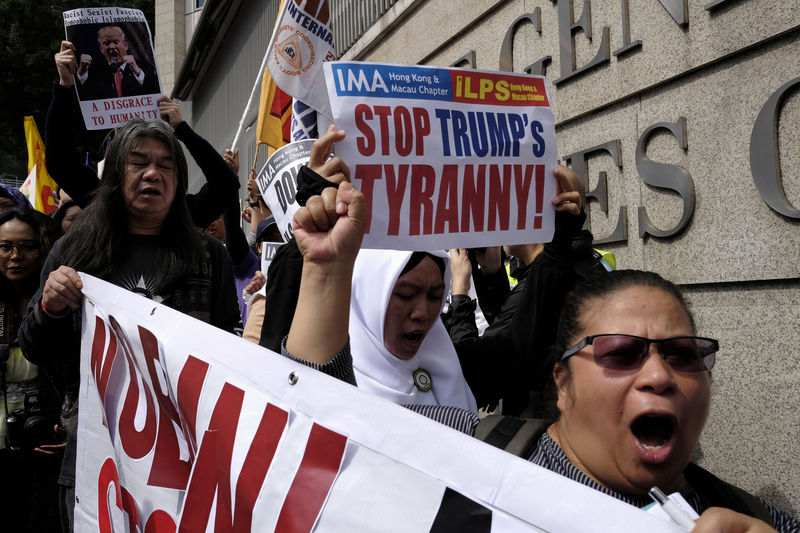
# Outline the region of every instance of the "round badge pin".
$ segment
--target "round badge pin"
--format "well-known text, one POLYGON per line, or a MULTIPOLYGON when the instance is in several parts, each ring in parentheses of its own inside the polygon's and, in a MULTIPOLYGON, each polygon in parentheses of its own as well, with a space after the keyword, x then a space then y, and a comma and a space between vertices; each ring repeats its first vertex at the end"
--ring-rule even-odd
POLYGON ((413 376, 414 383, 417 388, 421 391, 426 392, 432 389, 432 378, 429 372, 421 368, 414 371, 413 376))

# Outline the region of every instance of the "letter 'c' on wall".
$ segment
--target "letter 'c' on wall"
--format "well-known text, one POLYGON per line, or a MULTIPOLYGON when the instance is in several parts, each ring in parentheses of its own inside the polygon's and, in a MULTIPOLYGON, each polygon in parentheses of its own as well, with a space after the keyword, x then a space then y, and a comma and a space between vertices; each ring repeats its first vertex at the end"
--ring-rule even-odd
POLYGON ((800 76, 781 86, 767 101, 762 108, 757 117, 752 131, 750 143, 750 163, 751 171, 755 185, 762 198, 769 207, 780 214, 793 219, 800 219, 800 211, 789 203, 783 188, 778 147, 778 120, 781 107, 786 95, 791 88, 800 87, 800 76))

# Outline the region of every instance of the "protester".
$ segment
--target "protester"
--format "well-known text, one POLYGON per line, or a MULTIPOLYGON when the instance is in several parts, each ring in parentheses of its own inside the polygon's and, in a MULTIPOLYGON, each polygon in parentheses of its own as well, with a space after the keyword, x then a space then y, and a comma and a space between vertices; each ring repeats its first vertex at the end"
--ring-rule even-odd
POLYGON ((77 418, 77 397, 79 378, 81 280, 76 271, 82 271, 143 295, 230 332, 240 323, 230 261, 220 243, 200 233, 192 223, 186 201, 188 174, 185 157, 172 130, 165 122, 136 119, 128 122, 118 129, 109 147, 102 179, 93 200, 67 235, 56 244, 47 259, 42 273, 40 290, 31 300, 29 313, 20 329, 20 343, 26 356, 34 363, 61 368, 64 376, 65 399, 62 408, 62 424, 69 435, 59 481, 64 491, 65 524, 72 524, 77 418))
MULTIPOLYGON (((574 289, 564 306, 556 345, 561 355, 552 372, 558 392, 559 420, 544 427, 528 460, 638 507, 649 503, 648 490, 655 485, 669 492, 679 491, 701 516, 700 525, 707 531, 737 531, 767 526, 754 516, 771 521, 779 531, 796 531, 800 524, 790 516, 725 483, 689 462, 707 416, 710 398, 710 375, 718 345, 714 340, 696 337, 695 323, 677 287, 653 273, 635 271, 620 271, 593 277, 574 289), (713 506, 728 508, 703 513, 713 506)), ((341 183, 338 190, 326 189, 295 214, 294 233, 303 258, 302 279, 294 320, 285 343, 284 355, 356 385, 348 339, 348 314, 350 283, 365 225, 364 197, 350 183, 341 183)), ((453 409, 445 413, 439 410, 420 411, 435 419, 472 433, 478 419, 465 410, 453 409)))
MULTIPOLYGON (((85 208, 91 200, 100 180, 93 170, 85 165, 77 151, 72 131, 77 107, 74 96, 75 71, 77 67, 74 44, 62 40, 61 51, 54 56, 60 81, 53 86, 53 98, 47 112, 45 135, 47 168, 51 175, 81 208, 85 208)), ((163 119, 168 122, 200 168, 207 181, 196 194, 188 194, 185 199, 193 222, 200 228, 205 228, 221 215, 227 205, 228 199, 239 190, 238 178, 230 169, 223 159, 207 141, 195 133, 183 119, 178 105, 165 95, 158 100, 159 110, 163 119)))
POLYGON ((32 210, 33 209, 27 198, 18 190, 12 186, 0 182, 0 214, 10 209, 32 210))
MULTIPOLYGON (((247 304, 244 300, 243 292, 251 283, 256 272, 260 266, 259 257, 250 249, 246 238, 239 224, 239 200, 237 195, 232 195, 225 211, 218 219, 214 221, 206 228, 205 232, 225 244, 233 265, 233 272, 242 323, 245 326, 247 319, 247 304)), ((226 149, 224 159, 234 175, 238 175, 239 166, 238 155, 238 148, 235 153, 229 149, 226 149)))
MULTIPOLYGON (((276 352, 280 352, 282 339, 287 335, 294 314, 300 282, 300 272, 302 268, 303 258, 297 246, 296 240, 293 238, 278 249, 268 269, 265 296, 264 318, 259 341, 260 345, 276 352)), ((335 142, 343 139, 345 134, 330 126, 327 132, 313 145, 308 166, 302 167, 298 174, 296 199, 300 205, 304 205, 307 199, 327 187, 336 187, 339 183, 350 180, 350 168, 338 157, 328 158, 335 142)))
POLYGON ((547 361, 550 347, 554 341, 558 316, 566 294, 574 287, 576 281, 594 273, 605 271, 592 256, 592 233, 582 229, 586 218, 583 208, 585 201, 583 182, 575 173, 564 167, 558 167, 555 172, 559 193, 567 192, 556 206, 555 227, 552 241, 546 244, 528 244, 505 246, 506 252, 522 261, 524 265, 517 274, 518 284, 510 291, 498 248, 488 248, 480 254, 483 268, 474 268, 466 250, 453 250, 453 295, 444 320, 457 351, 466 377, 476 395, 479 405, 496 404, 502 399, 502 413, 513 415, 535 412, 543 400, 543 392, 548 379, 547 361), (490 324, 479 337, 474 314, 475 304, 468 295, 471 277, 475 282, 478 301, 490 324))
MULTIPOLYGON (((259 345, 265 315, 266 301, 266 276, 260 269, 254 275, 250 283, 242 290, 242 298, 247 308, 247 321, 244 325, 243 338, 259 345)), ((283 244, 281 237, 273 216, 269 216, 258 224, 255 244, 257 254, 262 257, 264 242, 283 244)))
MULTIPOLYGON (((270 210, 267 206, 259 192, 257 183, 255 170, 251 168, 246 186, 246 190, 249 204, 242 209, 242 219, 246 221, 250 225, 251 231, 248 237, 248 243, 254 252, 258 253, 256 244, 257 242, 258 228, 262 222, 272 215, 270 210)), ((283 241, 282 237, 278 237, 277 241, 283 241)))
POLYGON ((52 220, 52 224, 56 232, 57 238, 65 234, 80 214, 82 210, 69 195, 68 193, 61 188, 59 188, 57 196, 57 209, 51 214, 52 220))
POLYGON ((65 234, 81 214, 82 210, 72 199, 62 202, 54 213, 53 221, 58 227, 62 235, 65 234))
POLYGON ((431 405, 452 406, 477 413, 477 406, 474 397, 464 377, 453 345, 439 317, 451 281, 445 253, 407 252, 388 250, 361 250, 355 262, 349 324, 350 344, 356 380, 360 388, 402 405, 431 405))
POLYGON ((0 404, 0 470, 3 474, 4 483, 0 483, 0 509, 5 527, 15 531, 58 531, 58 496, 56 483, 60 460, 55 451, 47 451, 58 438, 54 430, 59 401, 49 376, 24 358, 16 333, 27 310, 28 301, 38 289, 39 275, 49 248, 47 232, 40 219, 29 210, 23 211, 15 208, 0 213, 0 382, 2 397, 0 404))
POLYGON ((158 93, 159 91, 156 72, 153 66, 139 58, 138 63, 136 58, 129 52, 129 47, 123 30, 118 26, 111 25, 100 28, 97 33, 98 48, 103 59, 94 60, 92 54, 82 53, 75 76, 78 83, 78 92, 81 100, 93 100, 158 93))

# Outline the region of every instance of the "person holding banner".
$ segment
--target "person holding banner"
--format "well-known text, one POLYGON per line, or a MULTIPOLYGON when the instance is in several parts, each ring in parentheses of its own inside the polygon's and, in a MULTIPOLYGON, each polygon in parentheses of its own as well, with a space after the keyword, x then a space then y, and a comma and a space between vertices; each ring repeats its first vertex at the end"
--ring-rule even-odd
MULTIPOLYGON (((681 495, 700 516, 695 531, 774 531, 768 524, 783 532, 798 531, 799 521, 689 462, 707 417, 710 400, 710 373, 719 344, 715 340, 696 336, 694 321, 678 288, 653 272, 617 271, 595 276, 577 286, 564 305, 556 344, 558 359, 552 371, 558 394, 558 419, 551 423, 539 421, 532 451, 526 454, 528 460, 639 508, 651 503, 648 492, 653 485, 681 495)), ((283 355, 356 385, 348 339, 350 285, 365 225, 364 197, 349 183, 341 183, 338 190, 326 189, 296 213, 293 230, 303 257, 302 278, 295 316, 283 349, 283 355)), ((470 419, 464 410, 420 409, 421 413, 454 426, 452 418, 470 419)))
POLYGON ((202 234, 192 222, 186 200, 188 177, 186 160, 177 138, 165 121, 136 119, 119 127, 110 145, 102 178, 92 201, 67 234, 53 248, 42 271, 40 289, 30 302, 30 311, 20 327, 20 343, 27 358, 37 364, 59 368, 64 378, 65 399, 62 408, 62 424, 67 431, 68 439, 59 481, 64 491, 65 524, 72 524, 76 456, 77 398, 79 379, 81 279, 77 271, 85 272, 164 304, 229 332, 240 324, 230 259, 220 242, 202 234))
MULTIPOLYGON (((92 169, 85 165, 77 152, 74 138, 71 134, 75 120, 76 107, 74 93, 75 75, 77 64, 74 45, 68 41, 62 41, 60 51, 54 56, 59 76, 59 82, 54 84, 52 101, 48 110, 45 130, 46 144, 46 161, 51 174, 81 208, 86 208, 99 184, 99 178, 92 169)), ((161 117, 173 128, 175 135, 186 147, 206 178, 206 182, 197 194, 187 194, 185 199, 193 222, 200 228, 205 228, 221 215, 227 204, 227 200, 239 190, 238 177, 234 174, 214 147, 191 129, 181 116, 178 104, 165 96, 157 100, 161 117)))

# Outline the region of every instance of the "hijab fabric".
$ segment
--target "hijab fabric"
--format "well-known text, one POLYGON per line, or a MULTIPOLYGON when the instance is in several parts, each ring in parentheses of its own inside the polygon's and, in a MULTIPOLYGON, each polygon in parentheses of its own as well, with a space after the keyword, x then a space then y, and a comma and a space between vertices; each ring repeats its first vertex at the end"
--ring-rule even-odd
MULTIPOLYGON (((457 354, 442 321, 437 319, 425 337, 416 355, 409 360, 401 360, 389 352, 384 345, 384 321, 389 300, 396 282, 413 252, 386 250, 373 250, 361 249, 355 263, 352 287, 349 334, 354 368, 358 387, 401 405, 412 405, 417 404, 451 406, 477 412, 475 399, 463 375, 457 354), (428 391, 419 390, 414 382, 413 373, 419 369, 427 371, 432 379, 432 388, 428 391)), ((444 252, 428 252, 445 260, 445 294, 449 293, 450 281, 449 257, 444 252)))
POLYGON ((26 196, 21 192, 12 186, 6 184, 0 183, 0 196, 2 196, 11 199, 16 205, 19 210, 32 210, 33 208, 26 196))

